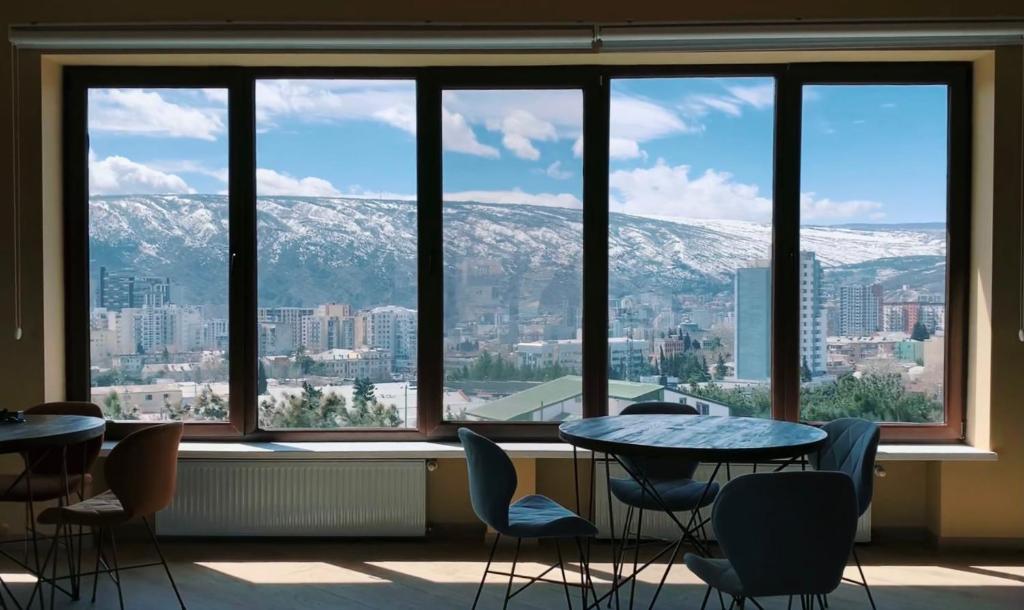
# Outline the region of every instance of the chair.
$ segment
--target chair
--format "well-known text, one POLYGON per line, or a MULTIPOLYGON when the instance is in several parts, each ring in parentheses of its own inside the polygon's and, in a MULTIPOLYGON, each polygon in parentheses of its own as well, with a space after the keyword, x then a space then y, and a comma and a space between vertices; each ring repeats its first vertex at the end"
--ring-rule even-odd
MULTIPOLYGON (((25 466, 24 473, 0 475, 0 502, 16 502, 25 504, 25 529, 30 535, 38 572, 39 566, 39 538, 34 519, 36 502, 58 501, 62 503, 70 503, 72 490, 76 492, 80 501, 88 496, 92 481, 91 471, 102 447, 103 440, 102 436, 86 442, 68 446, 64 452, 53 448, 32 449, 22 455, 25 466), (67 478, 66 487, 63 478, 66 463, 67 478)), ((25 410, 26 415, 71 415, 103 418, 101 407, 89 402, 62 401, 38 404, 25 410)), ((16 558, 4 553, 8 557, 19 563, 16 558)), ((19 542, 22 540, 11 540, 5 542, 19 542)))
MULTIPOLYGON (((619 456, 619 460, 628 471, 646 480, 660 496, 656 498, 633 476, 624 479, 612 478, 609 482, 612 494, 627 507, 619 556, 615 564, 617 570, 621 570, 624 558, 626 541, 632 534, 630 530, 634 513, 638 514, 635 536, 634 575, 639 561, 639 550, 645 510, 681 512, 691 512, 691 518, 683 534, 696 540, 696 529, 703 529, 704 522, 700 514, 700 509, 713 503, 719 491, 718 483, 708 483, 692 480, 699 462, 651 458, 619 456)), ((632 404, 623 409, 621 415, 699 415, 698 411, 691 406, 667 402, 645 402, 632 404)), ((674 548, 661 582, 662 586, 678 554, 679 544, 673 543, 661 551, 658 556, 674 548)), ((634 604, 635 580, 631 583, 630 608, 634 604)), ((660 584, 651 603, 656 601, 662 587, 660 584)), ((621 575, 621 571, 617 571, 617 577, 621 575)))
MULTIPOLYGON (((170 504, 174 494, 176 483, 178 448, 184 426, 177 422, 151 426, 130 434, 116 444, 106 459, 104 471, 110 490, 72 505, 48 508, 39 515, 38 523, 58 526, 56 530, 73 525, 95 528, 99 531, 93 582, 92 601, 95 602, 97 580, 100 573, 112 573, 117 589, 120 608, 125 608, 121 584, 121 570, 158 565, 152 563, 120 567, 118 561, 114 528, 138 517, 143 521, 182 610, 186 608, 148 519, 148 515, 156 513, 170 504), (113 563, 112 570, 106 559, 104 543, 109 536, 110 556, 113 563), (99 570, 102 562, 105 569, 99 570)), ((53 561, 52 581, 56 581, 56 536, 55 543, 51 545, 43 564, 44 572, 52 557, 53 561)), ((43 582, 41 578, 36 584, 37 590, 43 582)))
POLYGON ((587 561, 582 540, 596 535, 597 529, 593 524, 553 500, 541 495, 530 495, 510 504, 517 485, 517 477, 513 464, 505 452, 490 440, 466 428, 459 428, 458 434, 465 451, 468 469, 471 503, 478 518, 497 532, 484 573, 473 603, 473 609, 477 606, 487 575, 492 573, 509 577, 502 608, 507 608, 510 599, 537 581, 558 582, 544 579, 545 575, 556 567, 560 568, 567 604, 572 608, 559 539, 573 539, 581 556, 581 593, 584 607, 588 606, 588 589, 592 590, 587 561), (529 578, 528 582, 513 593, 512 586, 522 538, 533 539, 555 539, 558 563, 548 568, 539 576, 529 578), (491 564, 500 539, 503 534, 517 539, 511 572, 507 573, 492 571, 491 564))
MULTIPOLYGON (((843 472, 851 478, 857 498, 858 518, 867 510, 871 503, 873 495, 874 466, 880 437, 880 428, 876 423, 856 418, 841 418, 824 424, 822 428, 828 435, 825 443, 819 451, 808 456, 811 464, 816 470, 843 472)), ((856 551, 856 547, 852 546, 851 551, 861 578, 860 582, 847 579, 854 584, 863 586, 867 594, 871 607, 876 608, 872 595, 856 551)))
POLYGON ((848 476, 835 472, 795 471, 743 475, 725 485, 713 510, 713 528, 726 559, 717 559, 687 553, 683 561, 708 587, 701 608, 705 608, 712 588, 731 596, 735 605, 742 610, 748 600, 758 606, 756 598, 779 596, 800 596, 802 608, 807 609, 839 586, 856 530, 857 504, 853 484, 848 476))

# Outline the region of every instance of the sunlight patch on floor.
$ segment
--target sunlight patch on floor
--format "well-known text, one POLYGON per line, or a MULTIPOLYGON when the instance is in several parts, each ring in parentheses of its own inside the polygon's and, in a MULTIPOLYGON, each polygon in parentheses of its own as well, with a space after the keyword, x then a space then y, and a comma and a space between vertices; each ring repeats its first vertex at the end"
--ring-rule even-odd
POLYGON ((312 562, 196 562, 196 565, 254 584, 365 584, 386 583, 390 581, 371 575, 325 562, 310 561, 312 562))
MULTIPOLYGON (((380 562, 366 562, 368 565, 431 582, 444 584, 467 583, 479 583, 486 566, 485 562, 378 561, 380 562)), ((551 565, 537 562, 518 562, 515 569, 517 576, 521 575, 526 577, 537 576, 551 565)), ((578 583, 580 578, 579 571, 575 565, 566 565, 566 577, 570 583, 578 583)), ((511 562, 494 562, 491 566, 492 571, 507 572, 512 568, 511 562)), ((547 573, 545 578, 560 581, 562 573, 556 568, 547 573)), ((591 574, 595 584, 606 584, 610 582, 597 574, 591 574)), ((496 581, 506 577, 491 573, 488 577, 488 582, 496 581)))
POLYGON ((1024 577, 1024 566, 986 566, 972 565, 971 568, 988 572, 996 572, 1015 577, 1024 577))
POLYGON ((0 578, 7 584, 22 583, 35 583, 37 579, 33 575, 26 572, 21 573, 4 573, 0 574, 0 578))
MULTIPOLYGON (((1015 586, 1024 588, 1024 583, 1015 578, 1004 578, 994 575, 977 573, 969 570, 943 566, 897 565, 871 565, 863 567, 870 587, 883 586, 903 587, 916 586, 939 587, 984 587, 988 586, 999 587, 1015 586)), ((1013 570, 1024 571, 1024 568, 1014 567, 1001 568, 997 567, 979 567, 980 570, 992 571, 1003 570, 1009 575, 1017 575, 1013 570)), ((860 578, 856 566, 848 566, 845 572, 845 576, 859 582, 860 578)))

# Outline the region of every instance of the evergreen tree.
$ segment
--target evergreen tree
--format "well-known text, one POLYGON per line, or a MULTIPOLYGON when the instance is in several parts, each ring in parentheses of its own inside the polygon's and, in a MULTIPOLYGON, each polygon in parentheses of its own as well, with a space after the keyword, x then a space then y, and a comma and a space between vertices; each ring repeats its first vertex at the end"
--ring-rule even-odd
POLYGON ((926 326, 921 321, 917 321, 914 325, 912 330, 911 339, 917 341, 924 341, 930 338, 930 334, 926 326))
POLYGON ((806 356, 802 356, 801 373, 801 380, 804 382, 808 382, 812 380, 812 373, 808 365, 807 361, 806 356))
POLYGON ((121 399, 120 395, 115 391, 111 391, 105 398, 102 406, 102 410, 106 419, 115 420, 139 420, 139 411, 138 407, 131 404, 125 404, 121 399))
POLYGON ((267 379, 267 374, 263 360, 260 360, 258 364, 257 379, 257 387, 258 395, 263 395, 267 393, 268 386, 267 379))
POLYGON ((716 380, 724 379, 728 371, 723 354, 721 352, 718 354, 717 361, 715 367, 714 376, 716 380))
POLYGON ((353 397, 353 401, 357 403, 368 403, 375 400, 375 387, 369 378, 357 378, 354 384, 353 397))

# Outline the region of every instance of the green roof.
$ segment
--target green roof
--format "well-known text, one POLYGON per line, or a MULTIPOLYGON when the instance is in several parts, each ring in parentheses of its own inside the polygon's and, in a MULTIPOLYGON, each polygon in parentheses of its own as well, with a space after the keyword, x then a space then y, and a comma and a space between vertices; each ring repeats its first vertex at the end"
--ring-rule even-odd
MULTIPOLYGON (((582 377, 569 375, 547 382, 471 409, 470 414, 487 420, 502 421, 515 420, 549 405, 569 400, 582 394, 582 377)), ((609 397, 628 400, 638 400, 663 389, 662 385, 615 380, 609 380, 609 397)))

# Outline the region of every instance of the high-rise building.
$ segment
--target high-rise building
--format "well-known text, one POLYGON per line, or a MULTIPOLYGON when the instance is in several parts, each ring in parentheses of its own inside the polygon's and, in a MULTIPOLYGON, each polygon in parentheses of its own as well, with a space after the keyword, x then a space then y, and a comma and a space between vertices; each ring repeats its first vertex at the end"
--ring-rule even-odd
POLYGON ((100 267, 100 275, 97 290, 96 306, 111 311, 119 311, 126 308, 163 307, 179 301, 174 296, 170 278, 138 276, 129 271, 111 272, 104 267, 100 267))
POLYGON ((800 347, 801 365, 805 361, 812 374, 824 373, 827 365, 827 316, 823 293, 823 268, 813 252, 800 251, 800 347))
POLYGON ((361 346, 386 350, 391 354, 393 369, 397 371, 408 371, 415 370, 417 357, 417 311, 399 306, 383 306, 360 312, 353 327, 353 336, 361 339, 361 346))
POLYGON ((839 308, 838 333, 844 336, 858 336, 867 335, 882 330, 883 317, 882 300, 882 287, 878 284, 868 285, 858 284, 839 287, 839 308))
POLYGON ((771 296, 771 274, 770 261, 759 261, 738 269, 734 280, 734 308, 736 317, 735 330, 735 365, 737 378, 747 380, 766 380, 770 378, 771 296))

